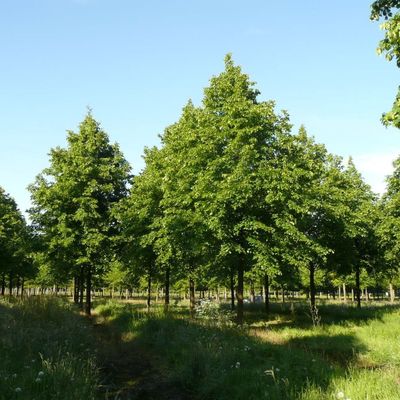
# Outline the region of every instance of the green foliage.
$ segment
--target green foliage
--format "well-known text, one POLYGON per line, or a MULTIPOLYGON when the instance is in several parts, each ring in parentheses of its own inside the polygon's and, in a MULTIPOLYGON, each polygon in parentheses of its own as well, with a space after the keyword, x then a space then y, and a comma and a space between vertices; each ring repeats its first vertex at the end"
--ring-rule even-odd
POLYGON ((37 176, 35 183, 29 187, 33 204, 30 214, 36 231, 43 240, 44 246, 42 254, 48 264, 60 274, 69 277, 76 275, 81 268, 93 274, 100 273, 105 267, 111 256, 112 239, 118 232, 112 212, 113 206, 126 195, 130 167, 116 144, 110 144, 108 137, 89 112, 79 127, 79 133, 67 132, 67 148, 58 147, 50 151, 50 166, 37 176))
POLYGON ((378 228, 378 232, 380 240, 380 244, 383 252, 386 263, 387 273, 390 276, 391 280, 398 275, 400 256, 400 215, 399 211, 400 201, 400 157, 392 163, 395 169, 392 175, 388 177, 387 191, 383 197, 381 204, 381 219, 378 228))
MULTIPOLYGON (((385 31, 385 37, 379 43, 377 50, 378 54, 384 54, 386 59, 389 61, 395 60, 398 67, 400 67, 400 14, 397 10, 400 8, 400 1, 396 0, 376 0, 371 7, 371 20, 379 20, 382 16, 386 20, 380 25, 381 29, 385 31), (393 8, 397 11, 393 14, 393 8)), ((397 95, 391 111, 383 115, 382 120, 385 125, 392 125, 400 129, 400 90, 397 95)))
POLYGON ((31 247, 30 242, 31 235, 27 226, 24 218, 18 209, 14 200, 0 187, 0 276, 8 275, 13 276, 25 277, 32 274, 32 264, 30 258, 31 247))

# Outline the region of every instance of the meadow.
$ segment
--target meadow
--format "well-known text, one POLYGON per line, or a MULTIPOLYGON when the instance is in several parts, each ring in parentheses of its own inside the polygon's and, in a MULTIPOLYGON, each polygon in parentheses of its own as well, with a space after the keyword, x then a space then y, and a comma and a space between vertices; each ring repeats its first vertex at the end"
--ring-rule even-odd
POLYGON ((99 300, 95 305, 94 316, 90 318, 81 315, 66 299, 39 297, 22 300, 0 301, 0 399, 230 399, 315 400, 319 399, 384 400, 400 399, 400 341, 397 336, 400 322, 400 306, 383 303, 366 304, 360 311, 350 304, 327 303, 319 305, 320 324, 313 326, 306 302, 272 303, 268 320, 263 312, 262 305, 248 303, 245 308, 245 324, 241 327, 233 324, 228 306, 205 301, 198 307, 195 318, 189 318, 188 305, 184 302, 178 303, 166 312, 157 304, 148 314, 142 301, 99 300))

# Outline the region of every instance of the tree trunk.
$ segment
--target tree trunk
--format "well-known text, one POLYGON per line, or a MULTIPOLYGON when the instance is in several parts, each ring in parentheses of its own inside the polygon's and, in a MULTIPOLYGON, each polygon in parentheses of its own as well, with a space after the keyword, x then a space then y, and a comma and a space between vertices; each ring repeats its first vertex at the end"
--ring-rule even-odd
POLYGON ((9 275, 9 296, 12 296, 13 284, 13 275, 11 272, 9 275))
POLYGON ((390 302, 393 304, 395 301, 395 292, 393 286, 392 282, 391 284, 390 282, 389 288, 390 298, 390 302))
POLYGON ((353 287, 351 290, 351 297, 353 303, 355 300, 355 295, 353 287))
POLYGON ((1 292, 1 293, 4 297, 5 296, 6 284, 6 275, 4 272, 2 276, 1 292))
POLYGON ((266 273, 264 276, 264 281, 263 285, 264 291, 264 297, 265 311, 268 315, 270 310, 269 297, 269 277, 266 273))
POLYGON ((244 324, 243 323, 243 303, 244 297, 243 299, 244 279, 244 269, 243 260, 239 260, 238 269, 238 276, 237 274, 238 279, 237 286, 237 323, 240 325, 244 324))
POLYGON ((361 308, 361 297, 360 278, 360 269, 358 265, 356 268, 355 274, 356 288, 356 292, 357 308, 361 308))
POLYGON ((347 284, 343 283, 343 298, 344 302, 347 302, 347 296, 346 285, 347 284))
POLYGON ((92 278, 91 267, 89 266, 87 266, 86 281, 86 299, 85 310, 85 314, 89 316, 91 315, 91 296, 92 282, 92 278))
POLYGON ((167 311, 168 311, 170 302, 170 269, 169 265, 166 269, 165 274, 165 289, 164 306, 164 310, 167 311))
POLYGON ((6 276, 4 272, 2 275, 1 291, 1 295, 4 296, 5 294, 6 280, 6 276))
POLYGON ((285 292, 283 284, 281 287, 282 301, 283 305, 285 302, 285 292))
POLYGON ((147 305, 147 309, 148 313, 150 311, 151 301, 151 286, 152 280, 151 269, 148 273, 148 277, 147 292, 147 299, 146 303, 147 305))
POLYGON ((74 276, 74 281, 73 296, 73 300, 75 304, 78 304, 79 300, 79 280, 78 276, 74 276))
POLYGON ((190 277, 189 280, 189 289, 190 307, 190 313, 191 317, 194 317, 195 311, 195 286, 194 281, 192 277, 190 277))
POLYGON ((79 287, 79 308, 83 311, 84 308, 84 304, 83 300, 84 296, 84 271, 83 267, 80 268, 79 287))
POLYGON ((255 292, 254 283, 252 279, 250 282, 250 299, 251 303, 255 304, 255 292))
POLYGON ((316 304, 315 299, 315 291, 316 293, 315 284, 315 267, 313 263, 310 264, 309 272, 309 276, 310 294, 310 306, 313 312, 315 309, 316 304))
POLYGON ((24 294, 24 286, 25 282, 24 278, 22 278, 21 283, 21 298, 23 298, 24 294))
POLYGON ((235 308, 235 297, 234 280, 234 275, 233 268, 231 268, 230 275, 230 283, 231 301, 231 310, 234 310, 235 308))

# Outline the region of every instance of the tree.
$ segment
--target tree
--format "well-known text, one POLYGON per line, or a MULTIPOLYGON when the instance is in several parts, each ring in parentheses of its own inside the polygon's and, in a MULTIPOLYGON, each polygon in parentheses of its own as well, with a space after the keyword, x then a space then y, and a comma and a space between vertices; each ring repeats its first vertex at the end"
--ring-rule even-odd
MULTIPOLYGON (((378 54, 384 54, 388 61, 395 59, 398 67, 400 67, 400 42, 399 38, 400 34, 400 12, 393 13, 393 9, 400 9, 400 0, 377 0, 372 5, 370 18, 377 21, 382 17, 386 20, 381 24, 381 28, 385 31, 385 37, 379 43, 377 50, 378 54)), ((392 110, 382 115, 382 120, 385 125, 392 125, 400 129, 400 89, 391 109, 392 110)))
POLYGON ((19 288, 20 280, 27 276, 32 268, 30 260, 29 231, 24 218, 18 209, 14 200, 0 187, 0 267, 1 289, 1 294, 4 295, 7 276, 8 280, 9 290, 11 295, 14 281, 16 281, 19 288))
MULTIPOLYGON (((121 229, 121 252, 123 263, 128 270, 134 275, 144 275, 147 280, 147 307, 150 308, 151 298, 151 289, 152 281, 156 274, 157 260, 157 255, 155 243, 159 235, 159 225, 158 221, 162 216, 162 210, 160 204, 163 195, 161 185, 160 151, 155 147, 151 149, 145 149, 145 156, 146 166, 142 173, 134 178, 133 184, 129 196, 121 202, 116 213, 121 229)), ((167 296, 167 305, 170 300, 167 296)), ((168 285, 167 293, 169 289, 169 282, 168 285)))
MULTIPOLYGON (((380 244, 383 254, 386 266, 386 275, 389 279, 391 287, 399 273, 400 253, 400 158, 397 158, 392 165, 395 167, 393 174, 387 178, 387 190, 383 197, 380 205, 381 211, 381 220, 378 228, 378 232, 380 244)), ((392 293, 392 286, 390 291, 392 293)))
POLYGON ((86 282, 86 303, 85 312, 90 315, 91 301, 92 277, 96 274, 101 274, 112 254, 112 237, 118 233, 118 228, 112 213, 113 206, 126 196, 130 169, 117 144, 110 144, 107 135, 88 111, 77 133, 67 131, 67 148, 58 147, 50 151, 50 166, 37 176, 35 183, 29 187, 33 204, 30 214, 36 230, 43 238, 45 245, 45 253, 51 261, 54 268, 60 268, 69 277, 74 277, 75 283, 79 290, 80 303, 83 307, 83 291, 86 282))
POLYGON ((270 160, 275 158, 277 135, 289 133, 290 127, 287 114, 276 115, 273 101, 257 101, 259 92, 246 74, 242 73, 241 68, 233 63, 229 54, 225 59, 225 71, 218 76, 212 78, 204 93, 203 107, 199 108, 197 119, 198 125, 193 131, 193 144, 189 155, 201 168, 196 169, 197 174, 193 177, 192 193, 195 209, 220 244, 220 252, 228 262, 237 276, 236 296, 237 300, 237 319, 240 324, 243 320, 243 294, 244 272, 252 267, 254 261, 251 242, 252 238, 257 237, 260 230, 265 231, 270 214, 265 202, 266 191, 261 177, 266 174, 261 172, 270 168, 270 160))
POLYGON ((375 197, 369 185, 364 182, 361 175, 357 170, 351 158, 350 157, 344 174, 345 182, 345 191, 343 197, 346 209, 344 215, 345 228, 338 247, 336 259, 336 264, 339 264, 339 272, 343 275, 348 275, 349 273, 355 273, 355 283, 357 307, 361 308, 361 275, 362 269, 371 273, 375 266, 378 256, 378 243, 376 227, 379 221, 379 215, 375 197))

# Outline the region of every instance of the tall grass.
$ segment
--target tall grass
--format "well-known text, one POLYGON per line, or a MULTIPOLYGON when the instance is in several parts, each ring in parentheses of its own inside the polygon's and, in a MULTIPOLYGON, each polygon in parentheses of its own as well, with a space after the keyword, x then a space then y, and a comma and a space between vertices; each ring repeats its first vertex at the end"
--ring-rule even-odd
POLYGON ((70 304, 57 298, 41 297, 36 297, 23 300, 0 300, 0 400, 23 399, 37 400, 52 399, 74 400, 79 399, 94 399, 98 383, 97 371, 94 359, 94 349, 88 322, 74 312, 70 304))

